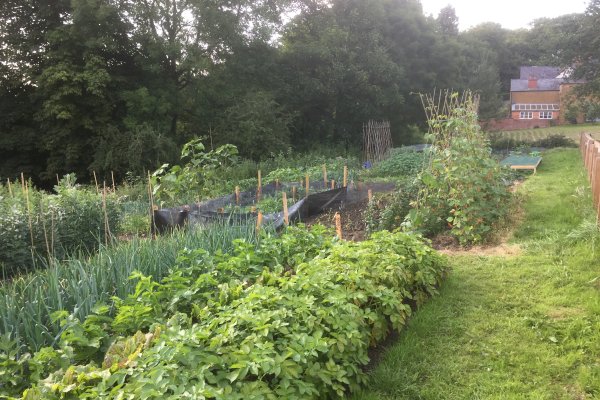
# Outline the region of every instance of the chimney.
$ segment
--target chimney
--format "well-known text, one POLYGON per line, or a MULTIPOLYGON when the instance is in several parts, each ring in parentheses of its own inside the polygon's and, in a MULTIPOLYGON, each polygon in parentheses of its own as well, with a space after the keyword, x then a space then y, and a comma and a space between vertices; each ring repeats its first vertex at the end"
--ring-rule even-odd
POLYGON ((528 80, 528 89, 537 89, 538 87, 537 83, 537 79, 535 76, 531 75, 528 80))

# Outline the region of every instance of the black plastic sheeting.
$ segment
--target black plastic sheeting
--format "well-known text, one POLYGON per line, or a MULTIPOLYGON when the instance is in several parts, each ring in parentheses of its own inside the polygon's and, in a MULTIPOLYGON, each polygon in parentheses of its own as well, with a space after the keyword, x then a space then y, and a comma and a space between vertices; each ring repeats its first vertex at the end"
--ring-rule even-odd
MULTIPOLYGON (((172 208, 155 210, 153 216, 153 233, 162 233, 171 231, 175 228, 187 225, 204 225, 216 222, 236 224, 256 223, 257 213, 228 213, 222 210, 237 203, 235 193, 195 204, 172 208)), ((323 182, 318 182, 310 185, 309 195, 299 200, 294 204, 288 207, 288 214, 290 223, 296 222, 318 214, 328 209, 339 208, 347 199, 347 187, 341 187, 328 190, 323 182)), ((275 194, 280 191, 290 192, 293 186, 301 188, 300 184, 278 184, 272 183, 262 187, 261 194, 262 198, 275 194)), ((284 225, 283 211, 263 215, 263 225, 275 229, 281 229, 284 225)), ((255 204, 257 199, 257 192, 253 191, 240 192, 239 206, 247 206, 255 204)))

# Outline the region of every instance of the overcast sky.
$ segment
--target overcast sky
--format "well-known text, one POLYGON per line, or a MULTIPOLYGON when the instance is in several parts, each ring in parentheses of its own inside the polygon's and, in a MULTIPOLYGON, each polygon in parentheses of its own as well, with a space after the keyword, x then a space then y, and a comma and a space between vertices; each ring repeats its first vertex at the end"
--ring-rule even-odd
POLYGON ((449 4, 453 6, 459 19, 459 29, 464 30, 483 22, 496 22, 508 29, 528 28, 530 22, 537 18, 546 17, 550 18, 572 13, 580 13, 584 11, 588 2, 587 0, 474 0, 421 0, 425 15, 432 14, 435 18, 441 9, 449 4))

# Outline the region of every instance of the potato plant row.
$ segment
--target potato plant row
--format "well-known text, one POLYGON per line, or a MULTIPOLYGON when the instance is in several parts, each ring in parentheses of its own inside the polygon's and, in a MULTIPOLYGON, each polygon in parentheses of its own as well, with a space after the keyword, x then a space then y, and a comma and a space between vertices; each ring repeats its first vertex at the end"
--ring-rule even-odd
POLYGON ((65 312, 54 315, 64 328, 57 347, 43 349, 32 356, 3 363, 7 375, 0 380, 0 391, 27 399, 183 399, 278 399, 340 398, 365 382, 364 366, 369 362, 368 349, 382 340, 393 330, 401 330, 414 307, 435 293, 446 272, 446 262, 418 236, 397 232, 376 232, 370 240, 359 243, 340 241, 322 227, 315 227, 310 231, 301 227, 289 229, 280 237, 264 237, 258 247, 239 240, 232 254, 210 254, 201 250, 184 250, 172 272, 159 282, 138 273, 131 277, 138 281, 135 293, 111 306, 98 306, 95 313, 80 322, 65 312))

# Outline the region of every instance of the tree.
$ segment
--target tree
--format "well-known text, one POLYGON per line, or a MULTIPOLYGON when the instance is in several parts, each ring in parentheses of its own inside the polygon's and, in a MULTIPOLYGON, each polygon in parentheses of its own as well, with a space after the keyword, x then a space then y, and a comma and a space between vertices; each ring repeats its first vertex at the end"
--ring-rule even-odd
POLYGON ((458 28, 458 18, 456 14, 455 10, 451 5, 447 5, 447 6, 441 9, 436 20, 440 33, 445 36, 455 37, 458 36, 459 31, 458 28))
POLYGON ((581 19, 578 29, 568 37, 567 44, 565 47, 562 59, 564 63, 570 66, 574 66, 572 77, 574 79, 584 79, 587 83, 581 87, 580 92, 596 97, 600 97, 600 59, 598 55, 598 49, 600 45, 600 0, 591 0, 584 15, 581 19))

